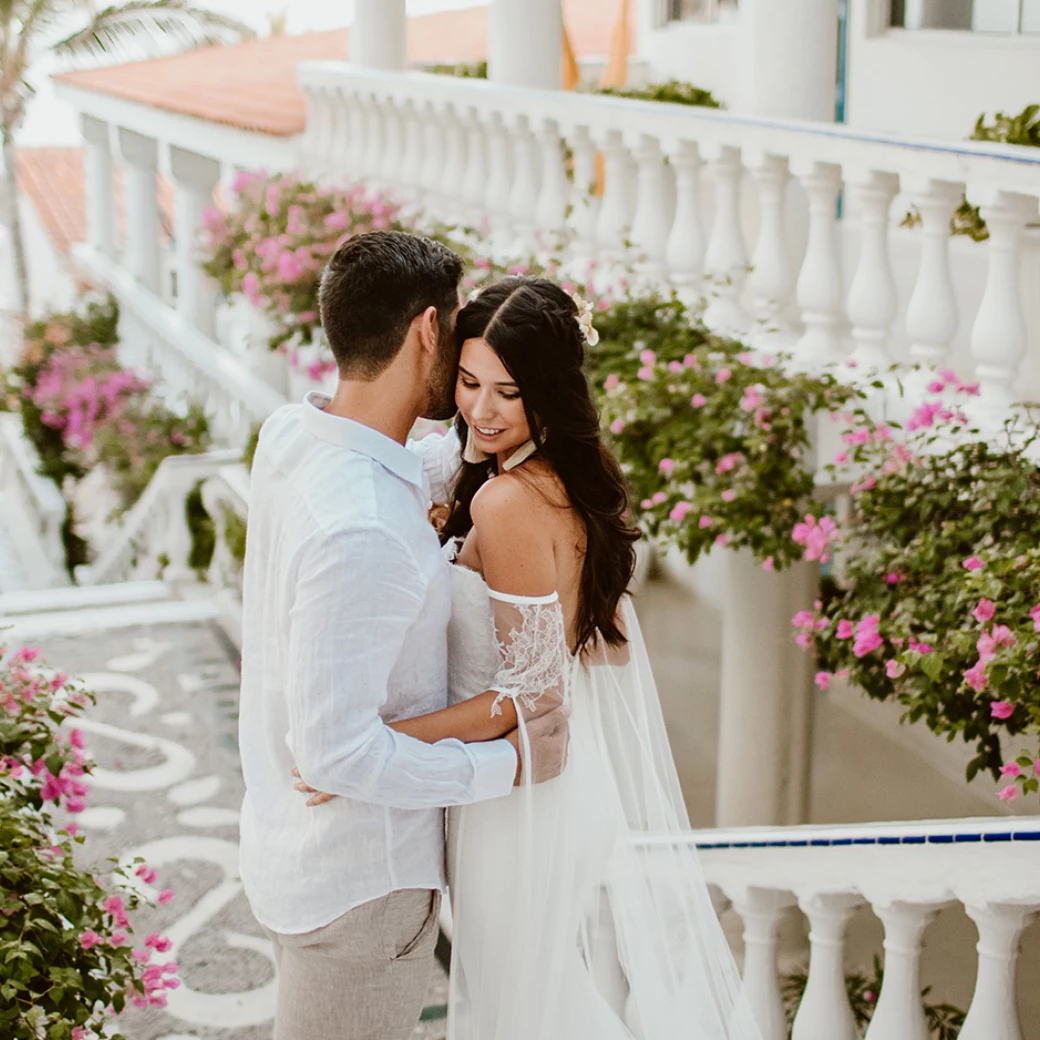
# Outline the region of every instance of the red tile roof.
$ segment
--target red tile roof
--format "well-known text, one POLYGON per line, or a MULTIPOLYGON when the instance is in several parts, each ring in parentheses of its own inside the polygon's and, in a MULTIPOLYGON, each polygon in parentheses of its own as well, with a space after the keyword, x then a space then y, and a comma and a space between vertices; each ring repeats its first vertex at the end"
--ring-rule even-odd
MULTIPOLYGON (((165 110, 247 130, 278 136, 290 136, 304 132, 306 117, 306 99, 295 83, 295 68, 301 61, 347 59, 349 52, 349 29, 328 32, 258 39, 233 46, 204 48, 162 59, 67 73, 55 78, 64 82, 165 110)), ((477 7, 410 18, 408 22, 408 60, 413 65, 484 60, 487 56, 488 7, 477 7)), ((618 9, 616 0, 564 0, 564 15, 578 58, 606 55, 618 9)))
MULTIPOLYGON (((67 254, 71 246, 86 240, 87 225, 83 150, 79 148, 46 147, 42 148, 21 148, 17 150, 18 180, 20 189, 33 206, 57 252, 62 255, 67 254)), ((162 239, 168 241, 172 233, 174 209, 174 193, 172 185, 160 176, 158 185, 162 239)), ((124 232, 124 210, 121 166, 116 165, 115 172, 117 233, 121 239, 124 232)))

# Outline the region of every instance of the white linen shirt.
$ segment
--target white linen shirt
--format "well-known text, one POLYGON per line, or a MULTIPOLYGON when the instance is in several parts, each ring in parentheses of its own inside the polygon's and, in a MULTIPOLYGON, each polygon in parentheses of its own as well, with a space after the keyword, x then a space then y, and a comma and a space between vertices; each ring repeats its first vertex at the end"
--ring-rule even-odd
POLYGON ((504 796, 512 789, 517 754, 506 740, 467 745, 454 739, 430 745, 390 730, 387 723, 447 707, 447 629, 451 607, 451 575, 427 516, 422 460, 406 448, 366 426, 324 412, 328 398, 312 393, 303 404, 283 406, 264 423, 253 464, 244 577, 240 753, 246 789, 241 822, 241 876, 256 919, 271 930, 294 935, 324 926, 356 906, 404 888, 444 889, 444 807, 504 796), (290 774, 294 764, 312 787, 341 797, 319 807, 307 807, 290 774))

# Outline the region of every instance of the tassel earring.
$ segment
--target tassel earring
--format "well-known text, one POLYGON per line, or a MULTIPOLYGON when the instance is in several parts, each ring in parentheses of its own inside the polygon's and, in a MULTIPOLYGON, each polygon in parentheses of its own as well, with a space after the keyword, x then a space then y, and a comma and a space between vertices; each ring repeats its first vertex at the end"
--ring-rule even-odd
POLYGON ((476 446, 469 430, 467 428, 465 445, 463 449, 462 456, 463 461, 470 464, 478 464, 488 460, 491 457, 476 446))

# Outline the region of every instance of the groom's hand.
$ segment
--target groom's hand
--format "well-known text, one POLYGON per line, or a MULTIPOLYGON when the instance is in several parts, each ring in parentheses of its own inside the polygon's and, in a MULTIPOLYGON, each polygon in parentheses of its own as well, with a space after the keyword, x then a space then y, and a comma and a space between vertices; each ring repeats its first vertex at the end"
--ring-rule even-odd
POLYGON ((293 785, 294 789, 302 793, 314 795, 305 803, 309 807, 318 806, 334 799, 338 796, 317 791, 308 785, 303 781, 298 768, 294 767, 291 772, 298 781, 293 785))
POLYGON ((566 764, 569 744, 569 719, 572 711, 568 705, 563 705, 527 721, 526 730, 530 749, 529 760, 525 760, 519 730, 514 730, 506 737, 517 751, 520 763, 515 784, 519 785, 525 780, 538 784, 554 779, 561 774, 566 764))

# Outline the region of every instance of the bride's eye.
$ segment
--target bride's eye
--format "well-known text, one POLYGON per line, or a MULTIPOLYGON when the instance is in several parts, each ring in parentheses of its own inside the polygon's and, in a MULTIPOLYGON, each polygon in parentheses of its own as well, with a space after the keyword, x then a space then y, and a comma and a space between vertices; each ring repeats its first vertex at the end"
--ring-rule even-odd
POLYGON ((500 392, 503 398, 508 401, 514 401, 519 399, 521 394, 517 393, 500 392))
POLYGON ((460 381, 462 386, 467 389, 475 389, 479 388, 479 384, 472 382, 462 378, 460 381))

